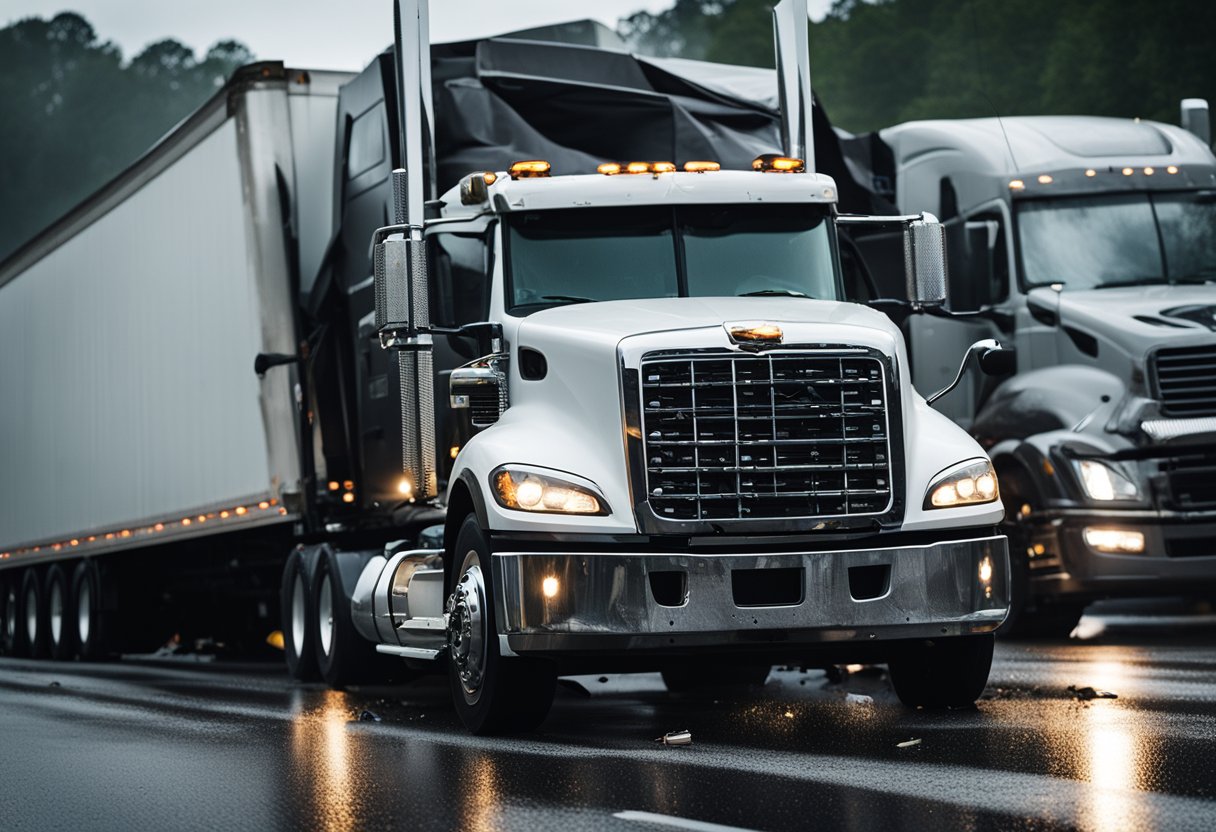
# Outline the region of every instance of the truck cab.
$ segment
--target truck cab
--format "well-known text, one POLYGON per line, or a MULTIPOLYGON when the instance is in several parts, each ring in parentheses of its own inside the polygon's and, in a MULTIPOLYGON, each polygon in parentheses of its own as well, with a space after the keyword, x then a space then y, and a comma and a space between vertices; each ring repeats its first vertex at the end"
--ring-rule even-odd
POLYGON ((1109 596, 1210 592, 1216 587, 1216 492, 1210 487, 1216 422, 1216 161, 1204 140, 1177 126, 1147 121, 1089 117, 1017 117, 1000 119, 914 122, 880 131, 894 158, 895 200, 899 210, 934 210, 946 224, 951 264, 951 307, 964 316, 913 318, 907 322, 915 383, 929 391, 953 374, 952 349, 987 336, 1017 346, 1017 372, 1003 379, 968 378, 940 407, 988 447, 1000 472, 1012 558, 1015 602, 1011 626, 1027 633, 1068 634, 1088 601, 1109 596))

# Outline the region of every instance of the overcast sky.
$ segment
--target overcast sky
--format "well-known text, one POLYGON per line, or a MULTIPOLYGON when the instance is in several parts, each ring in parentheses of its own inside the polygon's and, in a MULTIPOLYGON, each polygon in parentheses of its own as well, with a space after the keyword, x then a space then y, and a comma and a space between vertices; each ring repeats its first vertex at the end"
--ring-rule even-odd
MULTIPOLYGON (((172 36, 201 53, 218 40, 234 37, 249 46, 259 59, 281 60, 290 65, 312 68, 359 70, 392 40, 392 0, 177 0, 1 0, 0 21, 6 25, 29 15, 49 18, 66 9, 80 12, 92 23, 101 38, 117 42, 128 60, 149 43, 172 36)), ((618 19, 640 9, 658 11, 671 6, 673 0, 431 0, 431 28, 433 42, 471 39, 543 24, 592 17, 614 28, 618 19)), ((831 0, 807 0, 812 19, 820 19, 831 0)))

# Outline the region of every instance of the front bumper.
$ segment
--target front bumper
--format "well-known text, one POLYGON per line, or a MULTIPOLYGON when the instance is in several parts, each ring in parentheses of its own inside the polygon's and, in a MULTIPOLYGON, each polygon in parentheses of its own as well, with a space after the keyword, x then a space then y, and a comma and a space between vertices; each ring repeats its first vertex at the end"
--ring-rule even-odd
POLYGON ((1121 511, 1117 510, 1096 511, 1076 510, 1044 514, 1033 537, 1043 550, 1032 549, 1029 563, 1036 594, 1066 594, 1090 597, 1127 597, 1213 591, 1216 587, 1216 512, 1121 511), (1083 534, 1087 526, 1142 532, 1145 537, 1145 551, 1140 554, 1112 554, 1097 552, 1086 544, 1083 534))
POLYGON ((515 653, 588 653, 644 650, 677 652, 696 647, 841 644, 951 636, 994 631, 1006 617, 1008 606, 1008 556, 1005 536, 990 537, 879 549, 748 554, 501 552, 492 557, 498 591, 498 629, 515 653), (785 599, 774 604, 749 605, 765 595, 748 590, 771 578, 775 595, 785 599), (655 586, 667 586, 660 604, 655 586), (671 585, 683 588, 672 597, 671 585))

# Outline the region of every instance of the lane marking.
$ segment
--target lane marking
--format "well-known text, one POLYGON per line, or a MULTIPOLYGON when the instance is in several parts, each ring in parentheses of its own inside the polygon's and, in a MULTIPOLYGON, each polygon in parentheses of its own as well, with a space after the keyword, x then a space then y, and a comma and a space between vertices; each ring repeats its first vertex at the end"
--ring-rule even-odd
POLYGON ((757 832, 751 829, 683 818, 678 816, 667 815, 635 810, 627 810, 612 814, 616 818, 633 822, 672 827, 699 832, 757 832))

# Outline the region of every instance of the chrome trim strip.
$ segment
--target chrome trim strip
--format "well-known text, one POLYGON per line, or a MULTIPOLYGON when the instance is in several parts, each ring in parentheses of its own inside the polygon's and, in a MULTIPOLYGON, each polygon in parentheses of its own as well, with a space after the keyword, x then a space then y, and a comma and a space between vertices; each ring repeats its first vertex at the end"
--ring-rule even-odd
POLYGON ((1151 419, 1143 421, 1140 426, 1143 432, 1154 440, 1161 441, 1169 440, 1182 436, 1197 434, 1216 433, 1216 417, 1194 417, 1186 418, 1151 419))

